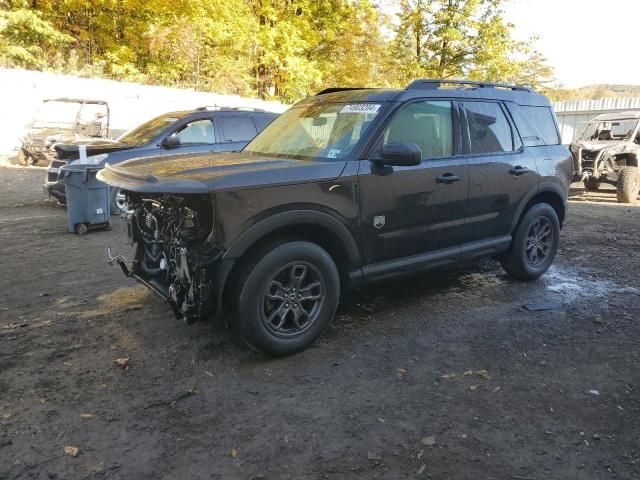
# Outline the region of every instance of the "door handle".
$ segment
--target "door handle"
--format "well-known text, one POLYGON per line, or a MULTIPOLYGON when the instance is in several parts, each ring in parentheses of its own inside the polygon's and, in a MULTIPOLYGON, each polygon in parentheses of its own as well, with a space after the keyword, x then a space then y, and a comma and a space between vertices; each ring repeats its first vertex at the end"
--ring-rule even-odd
POLYGON ((446 173, 441 176, 435 178, 437 183, 448 184, 458 181, 460 181, 462 177, 459 175, 455 175, 451 173, 446 173))
POLYGON ((515 167, 509 170, 509 173, 515 176, 519 176, 527 173, 531 170, 526 167, 519 166, 515 166, 515 167))

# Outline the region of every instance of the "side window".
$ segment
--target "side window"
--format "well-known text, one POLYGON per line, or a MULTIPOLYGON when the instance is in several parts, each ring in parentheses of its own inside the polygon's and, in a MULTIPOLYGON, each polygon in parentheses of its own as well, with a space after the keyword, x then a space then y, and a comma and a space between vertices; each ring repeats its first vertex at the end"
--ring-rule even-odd
POLYGON ((268 117, 259 116, 257 117, 253 117, 253 119, 257 128, 259 134, 259 132, 260 132, 274 120, 274 118, 268 117))
POLYGON ((558 133, 554 119, 552 110, 548 107, 522 106, 511 103, 507 103, 507 107, 513 118, 522 136, 525 146, 556 145, 560 143, 558 133))
POLYGON ((468 121, 471 154, 485 154, 507 152, 513 151, 514 147, 512 130, 504 112, 498 103, 484 102, 462 102, 463 107, 468 121))
POLYGON ((384 134, 383 145, 412 142, 420 148, 423 160, 447 157, 451 156, 453 151, 452 116, 452 104, 448 101, 422 101, 409 104, 398 111, 392 119, 384 134))
POLYGON ((199 144, 211 144, 215 143, 215 138, 212 120, 207 119, 201 119, 189 123, 176 133, 176 135, 182 145, 199 144))
POLYGON ((257 133, 255 125, 249 116, 232 116, 222 115, 217 118, 218 124, 221 128, 223 141, 228 142, 241 142, 248 141, 254 138, 257 133))

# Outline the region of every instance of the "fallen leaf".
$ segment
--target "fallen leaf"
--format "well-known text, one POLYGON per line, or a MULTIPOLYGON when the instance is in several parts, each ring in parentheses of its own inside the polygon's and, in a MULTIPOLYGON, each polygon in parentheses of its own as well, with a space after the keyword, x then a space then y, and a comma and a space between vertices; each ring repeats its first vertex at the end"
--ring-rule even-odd
POLYGON ((469 385, 469 390, 474 391, 480 386, 478 385, 471 385, 470 387, 469 385))
POLYGON ((473 375, 473 370, 469 370, 465 371, 462 375, 463 377, 467 377, 473 375))
POLYGON ((447 373, 449 374, 444 374, 439 377, 442 379, 449 379, 457 377, 455 373, 447 373))
POLYGON ((234 448, 232 448, 231 451, 231 456, 234 460, 237 456, 237 450, 234 448))
POLYGON ((483 369, 475 372, 476 375, 486 380, 490 380, 491 377, 490 376, 487 371, 483 369))
POLYGON ((498 393, 496 392, 500 391, 501 387, 500 386, 496 386, 492 391, 492 393, 498 393))
POLYGON ((76 457, 78 455, 79 451, 78 447, 72 446, 65 446, 64 449, 64 454, 72 457, 76 457))
POLYGON ((129 357, 124 357, 122 358, 118 358, 114 360, 115 365, 123 369, 128 369, 129 365, 130 359, 129 357))
POLYGON ((419 475, 420 475, 424 472, 426 468, 426 464, 422 464, 422 466, 418 469, 416 473, 419 475))
POLYGON ((396 370, 400 373, 406 373, 407 370, 403 368, 399 368, 396 370))
POLYGON ((432 446, 436 444, 436 440, 435 436, 428 436, 421 439, 421 443, 426 446, 432 446))
POLYGON ((370 460, 381 460, 381 459, 380 455, 377 454, 370 451, 368 451, 367 454, 367 459, 370 460))
POLYGON ((283 438, 284 445, 287 446, 288 446, 289 442, 288 436, 286 433, 283 438))
POLYGON ((93 414, 87 413, 80 413, 80 417, 83 418, 93 418, 94 416, 93 414))
POLYGON ((421 459, 424 454, 424 451, 422 450, 420 450, 417 455, 417 459, 421 459))

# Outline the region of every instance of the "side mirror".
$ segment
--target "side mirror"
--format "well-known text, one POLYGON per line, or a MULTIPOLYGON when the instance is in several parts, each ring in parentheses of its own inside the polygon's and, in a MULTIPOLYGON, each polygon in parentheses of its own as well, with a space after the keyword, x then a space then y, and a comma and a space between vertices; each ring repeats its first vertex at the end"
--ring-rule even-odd
POLYGON ((168 149, 175 148, 181 145, 181 143, 177 135, 176 134, 172 134, 164 139, 162 142, 163 147, 168 149))
POLYGON ((405 143, 399 143, 389 144, 383 147, 381 154, 381 159, 375 163, 392 166, 412 166, 419 165, 422 160, 422 153, 419 147, 414 142, 407 142, 405 143))

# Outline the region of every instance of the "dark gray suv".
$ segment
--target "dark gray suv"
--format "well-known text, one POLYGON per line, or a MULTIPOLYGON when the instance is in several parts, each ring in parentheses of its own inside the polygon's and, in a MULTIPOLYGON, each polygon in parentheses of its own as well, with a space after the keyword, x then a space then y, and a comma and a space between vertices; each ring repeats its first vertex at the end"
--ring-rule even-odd
MULTIPOLYGON (((142 158, 183 154, 215 153, 241 150, 245 145, 279 115, 259 109, 241 108, 202 107, 195 110, 170 112, 150 120, 114 140, 98 139, 59 143, 53 146, 55 152, 54 157, 49 163, 44 185, 45 192, 58 200, 62 205, 66 203, 64 185, 58 177, 61 167, 70 162, 90 163, 96 165, 115 164, 134 158, 142 158)), ((120 213, 125 207, 124 197, 117 189, 113 189, 111 212, 120 213)))
POLYGON ((517 86, 458 81, 418 80, 402 90, 372 89, 332 89, 301 101, 274 121, 239 153, 195 157, 180 163, 161 158, 150 161, 132 161, 104 168, 98 178, 125 192, 129 207, 129 235, 134 246, 132 263, 115 257, 125 273, 148 286, 168 302, 177 317, 188 322, 218 314, 224 307, 230 311, 229 324, 249 346, 276 356, 302 350, 320 336, 334 316, 341 290, 483 256, 495 256, 510 275, 522 280, 532 280, 547 272, 558 250, 572 170, 571 153, 560 142, 555 118, 548 99, 532 90, 517 86))

